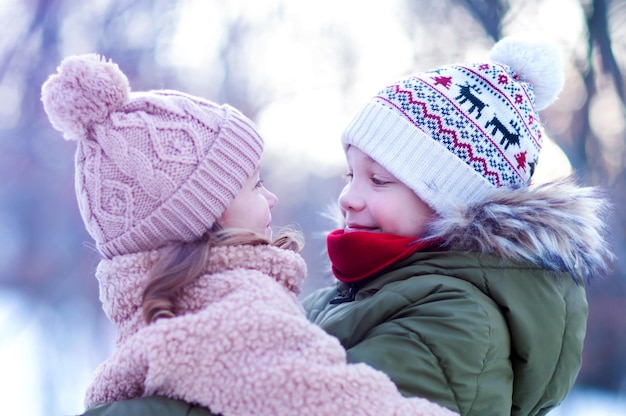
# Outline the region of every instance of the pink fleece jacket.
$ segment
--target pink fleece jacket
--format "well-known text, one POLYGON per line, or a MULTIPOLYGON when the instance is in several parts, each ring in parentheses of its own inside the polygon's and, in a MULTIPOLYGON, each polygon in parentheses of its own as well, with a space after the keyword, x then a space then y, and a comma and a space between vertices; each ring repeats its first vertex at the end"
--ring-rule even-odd
POLYGON ((199 404, 224 415, 420 415, 445 416, 457 414, 424 399, 402 397, 386 375, 364 364, 347 364, 345 351, 336 339, 306 320, 296 298, 307 268, 299 254, 268 246, 213 247, 207 272, 182 291, 177 306, 182 313, 173 319, 162 319, 148 326, 143 322, 140 309, 142 288, 150 268, 161 252, 155 251, 118 257, 100 262, 97 272, 103 308, 118 330, 117 347, 113 355, 99 366, 86 395, 86 406, 149 395, 160 395, 199 404))

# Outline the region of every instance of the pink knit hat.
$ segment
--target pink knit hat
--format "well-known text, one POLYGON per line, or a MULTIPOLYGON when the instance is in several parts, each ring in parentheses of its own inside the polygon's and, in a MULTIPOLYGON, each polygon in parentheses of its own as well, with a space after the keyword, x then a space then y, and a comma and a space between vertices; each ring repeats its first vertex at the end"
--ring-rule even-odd
POLYGON ((186 242, 196 240, 212 227, 259 165, 264 143, 252 122, 233 108, 174 91, 131 92, 128 81, 117 65, 94 54, 67 57, 42 87, 42 99, 45 110, 53 126, 63 133, 64 139, 77 141, 75 184, 79 208, 87 230, 93 238, 100 253, 106 257, 151 250, 172 242, 186 242))
POLYGON ((445 66, 405 78, 383 89, 358 112, 346 129, 342 138, 344 149, 354 145, 374 159, 415 192, 437 212, 442 213, 457 206, 479 201, 495 187, 528 187, 538 161, 542 144, 542 133, 538 111, 545 108, 556 99, 564 84, 563 65, 557 45, 534 39, 509 37, 496 43, 487 61, 445 66))

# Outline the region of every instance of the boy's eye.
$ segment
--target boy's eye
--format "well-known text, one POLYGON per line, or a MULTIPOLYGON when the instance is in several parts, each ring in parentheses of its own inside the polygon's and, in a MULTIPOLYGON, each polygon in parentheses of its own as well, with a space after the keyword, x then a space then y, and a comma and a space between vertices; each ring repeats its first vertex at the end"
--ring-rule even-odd
POLYGON ((343 175, 344 178, 346 182, 351 182, 351 181, 353 178, 353 173, 347 173, 343 175))
POLYGON ((372 177, 371 180, 373 184, 380 186, 385 185, 389 183, 391 182, 389 182, 381 179, 375 178, 377 177, 372 177))

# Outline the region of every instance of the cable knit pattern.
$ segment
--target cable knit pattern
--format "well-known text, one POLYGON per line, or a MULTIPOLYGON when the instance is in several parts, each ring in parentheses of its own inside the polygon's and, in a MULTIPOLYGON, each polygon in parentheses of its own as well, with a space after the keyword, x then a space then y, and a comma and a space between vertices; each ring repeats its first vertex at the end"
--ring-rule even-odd
POLYGON ((267 246, 214 247, 207 272, 182 292, 177 307, 183 312, 175 318, 160 320, 148 326, 140 320, 141 289, 151 265, 160 255, 159 251, 122 256, 100 262, 97 273, 104 309, 119 331, 117 349, 112 357, 100 366, 87 393, 86 403, 88 407, 101 403, 150 395, 162 395, 202 405, 224 415, 434 415, 454 415, 451 411, 419 398, 403 398, 386 375, 363 364, 346 364, 346 353, 337 340, 306 320, 296 298, 306 269, 303 259, 295 253, 267 246))
POLYGON ((263 140, 253 122, 234 108, 175 91, 132 92, 127 78, 117 65, 97 55, 88 54, 65 58, 56 72, 42 85, 42 102, 51 123, 67 140, 77 140, 75 185, 79 208, 86 228, 95 241, 97 250, 106 258, 157 249, 170 242, 195 241, 211 228, 259 165, 263 148, 263 140))

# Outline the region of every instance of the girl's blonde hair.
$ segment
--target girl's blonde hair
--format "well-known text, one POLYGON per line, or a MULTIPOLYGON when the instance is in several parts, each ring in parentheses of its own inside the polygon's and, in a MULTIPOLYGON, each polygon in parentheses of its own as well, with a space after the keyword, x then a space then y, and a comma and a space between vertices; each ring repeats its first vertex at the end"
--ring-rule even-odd
POLYGON ((301 233, 293 229, 285 229, 278 238, 272 242, 265 237, 247 230, 233 229, 223 229, 216 223, 213 228, 197 241, 186 243, 176 243, 163 248, 159 259, 151 270, 142 297, 142 313, 145 321, 149 324, 161 318, 170 318, 176 316, 175 299, 177 292, 205 272, 211 247, 242 245, 269 245, 296 252, 300 252, 305 242, 301 233))

